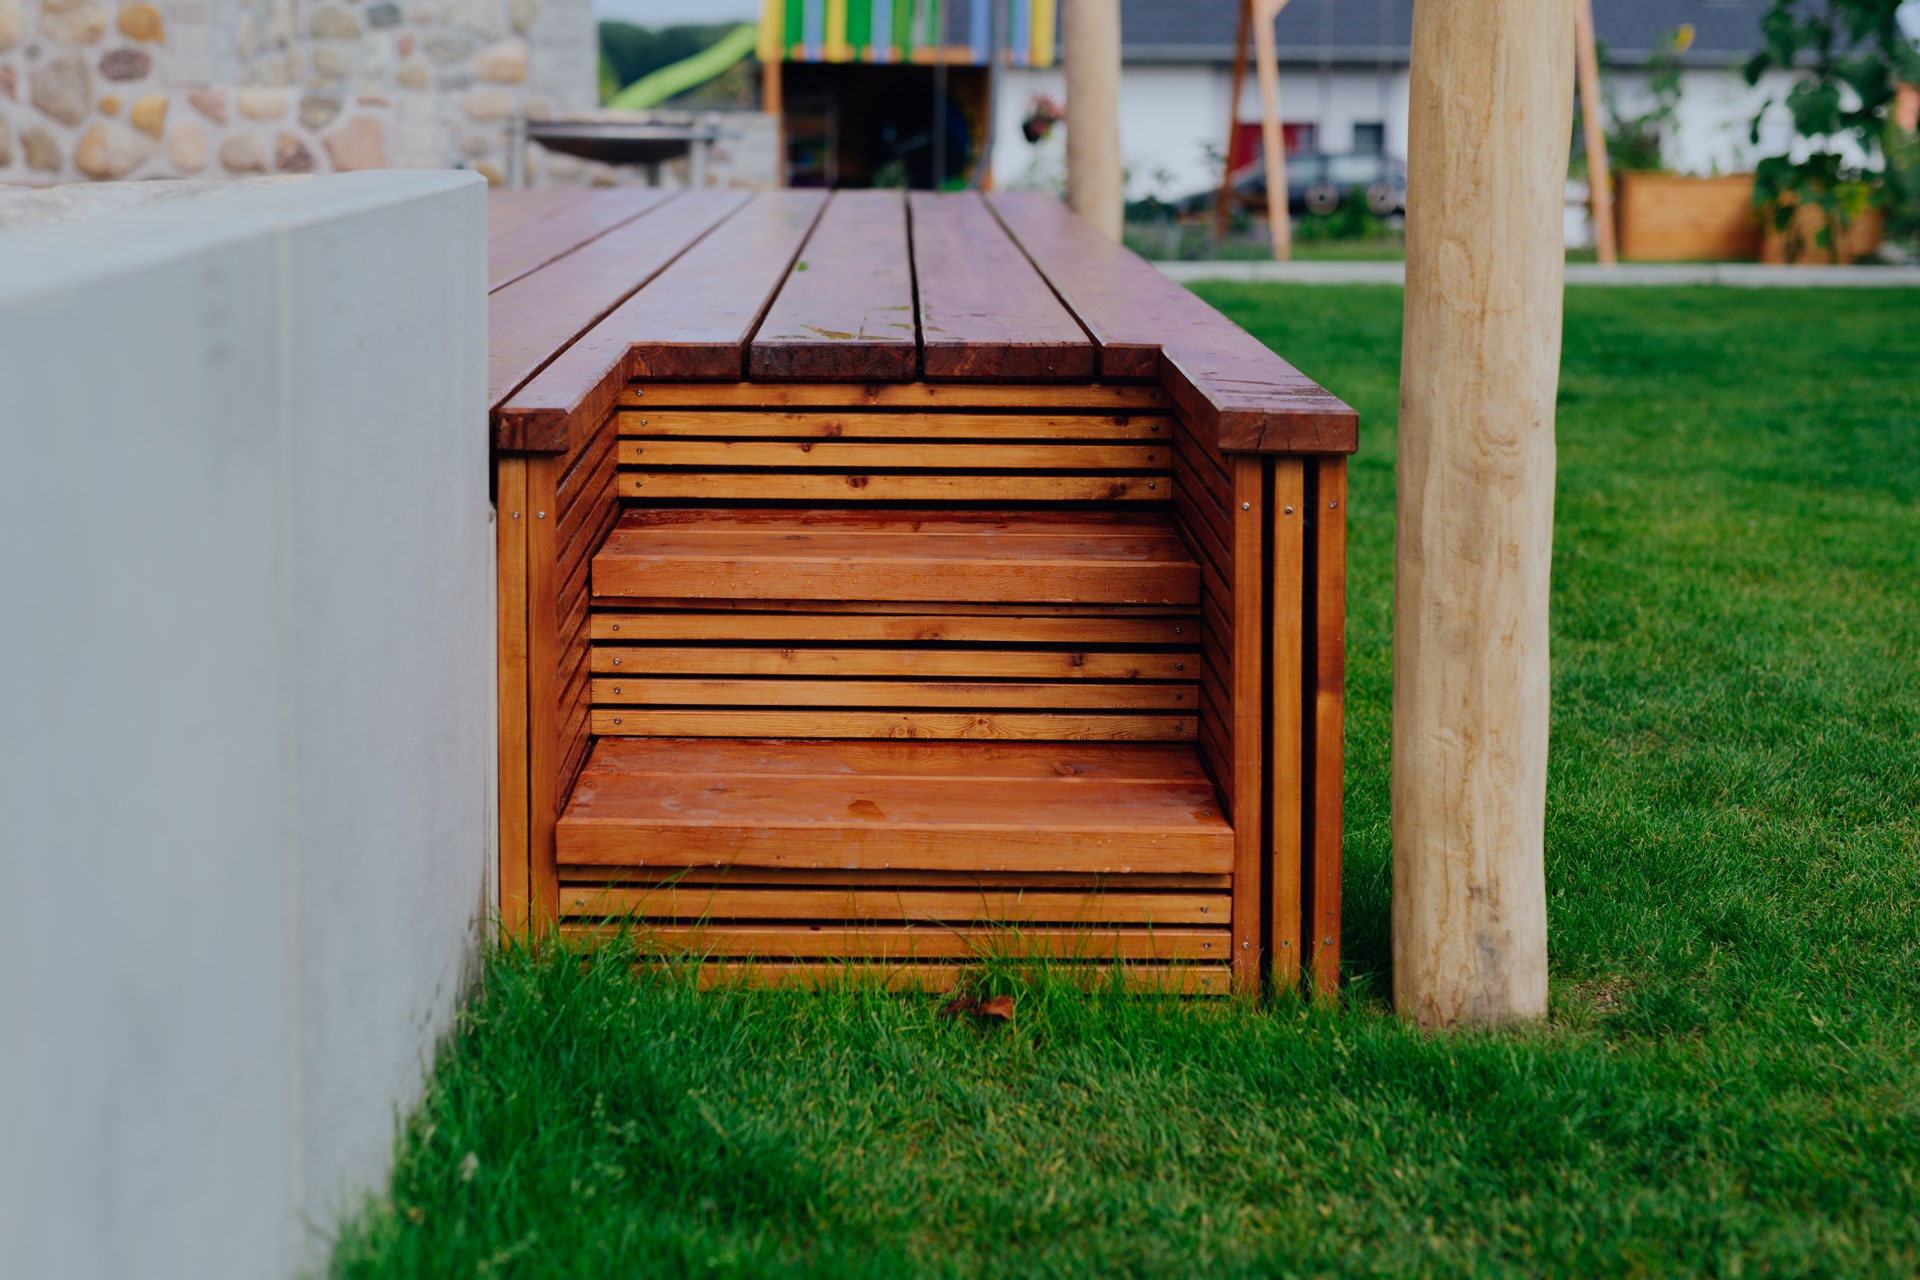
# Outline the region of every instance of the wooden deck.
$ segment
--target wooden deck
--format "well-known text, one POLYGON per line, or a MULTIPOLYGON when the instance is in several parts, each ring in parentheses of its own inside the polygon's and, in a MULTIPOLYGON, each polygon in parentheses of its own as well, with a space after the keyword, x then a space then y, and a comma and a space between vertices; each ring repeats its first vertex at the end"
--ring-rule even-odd
POLYGON ((502 192, 491 208, 490 378, 500 535, 502 911, 509 928, 560 926, 585 938, 632 924, 647 947, 704 953, 717 974, 751 958, 767 980, 813 981, 828 962, 873 961, 901 980, 939 986, 968 957, 1008 951, 1110 965, 1190 992, 1337 977, 1345 460, 1357 441, 1354 413, 1177 285, 1040 195, 692 191, 686 194, 502 192))

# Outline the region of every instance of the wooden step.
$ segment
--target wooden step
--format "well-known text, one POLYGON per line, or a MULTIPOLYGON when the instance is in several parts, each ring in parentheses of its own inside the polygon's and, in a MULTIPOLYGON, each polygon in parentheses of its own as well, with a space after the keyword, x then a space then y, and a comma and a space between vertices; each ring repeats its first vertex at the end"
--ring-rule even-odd
POLYGON ((1176 744, 757 741, 669 738, 605 738, 598 741, 557 827, 557 857, 562 866, 831 868, 851 870, 1227 874, 1233 869, 1233 833, 1192 748, 1176 744))
POLYGON ((1200 569, 1166 516, 1156 511, 1116 512, 1093 510, 893 511, 704 509, 653 509, 627 511, 593 560, 593 594, 602 598, 857 600, 1193 605, 1199 600, 1200 569))

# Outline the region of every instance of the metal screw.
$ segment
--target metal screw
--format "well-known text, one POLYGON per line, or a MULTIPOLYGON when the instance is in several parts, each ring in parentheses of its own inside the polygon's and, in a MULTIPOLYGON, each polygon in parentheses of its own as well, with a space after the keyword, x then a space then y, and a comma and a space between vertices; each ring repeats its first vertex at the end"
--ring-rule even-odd
POLYGON ((512 514, 512 518, 516 519, 520 518, 520 512, 514 511, 512 514))
POLYGON ((1243 941, 1243 949, 1247 949, 1250 948, 1250 941, 1243 941))
POLYGON ((1184 671, 1184 663, 1176 663, 1176 671, 1184 671))
MULTIPOLYGON (((612 660, 613 665, 621 665, 621 659, 617 657, 612 660)), ((617 626, 615 629, 617 630, 617 626)))
POLYGON ((1289 515, 1293 514, 1293 508, 1289 506, 1285 508, 1285 514, 1289 515))
POLYGON ((1337 508, 1338 504, 1337 501, 1330 501, 1328 505, 1330 509, 1337 508))
POLYGON ((619 624, 613 624, 610 630, 616 631, 616 632, 620 630, 619 624))
POLYGON ((1290 940, 1284 940, 1280 943, 1283 948, 1290 947, 1290 940))
POLYGON ((618 725, 622 723, 622 720, 616 716, 613 721, 614 724, 618 725))
POLYGON ((1183 629, 1177 625, 1174 629, 1175 635, 1183 634, 1183 629))
POLYGON ((1157 433, 1159 429, 1158 425, 1156 424, 1150 427, 1150 430, 1157 433))
POLYGON ((1323 939, 1323 945, 1332 945, 1333 940, 1330 936, 1323 939))
POLYGON ((1200 907, 1200 911, 1203 915, 1210 911, 1210 908, 1204 905, 1200 907))
POLYGON ((612 692, 617 695, 622 691, 619 686, 614 686, 612 692))
POLYGON ((541 512, 537 512, 537 519, 543 519, 546 517, 546 513, 543 511, 539 511, 541 512))
POLYGON ((1157 488, 1156 483, 1150 482, 1148 487, 1151 491, 1157 488))
POLYGON ((1242 510, 1250 510, 1250 502, 1242 502, 1242 510))

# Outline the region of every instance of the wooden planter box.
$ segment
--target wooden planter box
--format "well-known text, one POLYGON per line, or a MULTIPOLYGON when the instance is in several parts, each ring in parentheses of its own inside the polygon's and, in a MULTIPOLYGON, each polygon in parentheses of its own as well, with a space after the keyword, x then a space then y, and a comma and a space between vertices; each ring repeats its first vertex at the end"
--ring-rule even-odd
POLYGON ((1884 233, 1884 216, 1879 209, 1869 209, 1852 219, 1828 246, 1820 246, 1815 238, 1825 222, 1825 211, 1816 206, 1803 206, 1796 209, 1789 230, 1778 230, 1770 218, 1766 219, 1760 257, 1763 263, 1799 265, 1845 265, 1872 254, 1879 249, 1884 233), (1789 256, 1797 246, 1797 256, 1789 256))
POLYGON ((1649 172, 1623 172, 1616 177, 1616 211, 1620 256, 1627 261, 1753 260, 1760 255, 1761 224, 1752 204, 1754 178, 1752 174, 1701 177, 1649 172))
POLYGON ((500 546, 501 902, 505 927, 596 938, 628 928, 642 947, 703 956, 702 977, 811 981, 857 960, 892 982, 944 986, 984 952, 1068 959, 1192 993, 1338 980, 1347 456, 1358 441, 1355 414, 1176 284, 1041 195, 697 191, 680 195, 509 193, 496 197, 491 353, 500 546))

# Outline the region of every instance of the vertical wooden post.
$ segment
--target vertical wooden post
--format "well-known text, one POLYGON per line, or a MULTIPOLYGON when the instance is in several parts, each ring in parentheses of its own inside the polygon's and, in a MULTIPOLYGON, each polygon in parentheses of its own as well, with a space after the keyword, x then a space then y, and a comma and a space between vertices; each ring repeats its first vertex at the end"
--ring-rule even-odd
POLYGON ((1583 134, 1588 163, 1590 215, 1593 223, 1598 261, 1606 267, 1617 263, 1616 229, 1614 219, 1609 159, 1607 154, 1596 40, 1591 0, 1574 0, 1576 57, 1583 121, 1583 134))
POLYGON ((1425 1027, 1492 1023, 1544 1014, 1548 993, 1543 838, 1549 711, 1548 615, 1555 458, 1553 429, 1562 319, 1562 213, 1571 121, 1573 0, 1415 0, 1411 76, 1407 274, 1398 468, 1392 776, 1394 994, 1398 1011, 1425 1027))
POLYGON ((1066 6, 1064 38, 1065 70, 1067 85, 1067 203, 1115 241, 1121 238, 1124 211, 1118 121, 1118 98, 1120 71, 1120 0, 1071 0, 1066 6))
POLYGON ((777 185, 785 186, 787 179, 787 157, 784 118, 782 51, 780 55, 762 63, 762 84, 763 110, 773 117, 775 152, 775 175, 777 185))
POLYGON ((1288 0, 1254 0, 1253 13, 1256 50, 1256 71, 1261 93, 1263 154, 1273 255, 1276 260, 1288 260, 1291 256, 1290 209, 1287 188, 1284 137, 1281 124, 1275 22, 1288 0))
POLYGON ((1239 123, 1238 108, 1244 85, 1246 60, 1246 48, 1251 28, 1253 0, 1241 0, 1238 10, 1230 76, 1230 94, 1227 116, 1226 144, 1222 154, 1222 176, 1214 210, 1213 235, 1216 240, 1224 239, 1230 228, 1232 193, 1232 156, 1239 123))

